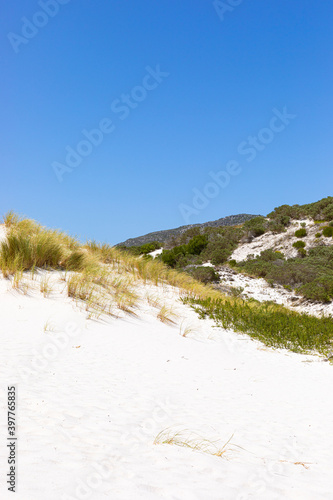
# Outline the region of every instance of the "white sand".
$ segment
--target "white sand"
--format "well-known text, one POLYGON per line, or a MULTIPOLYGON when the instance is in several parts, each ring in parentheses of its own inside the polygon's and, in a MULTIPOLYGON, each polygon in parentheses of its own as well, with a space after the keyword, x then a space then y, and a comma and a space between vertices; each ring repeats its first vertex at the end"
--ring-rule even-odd
POLYGON ((38 290, 38 281, 46 274, 42 272, 26 296, 13 290, 7 280, 0 278, 0 326, 1 330, 0 377, 2 384, 2 416, 0 456, 2 479, 0 486, 0 499, 14 498, 6 489, 3 478, 7 471, 5 407, 7 385, 18 384, 18 481, 17 500, 67 500, 72 499, 152 500, 157 499, 180 500, 297 500, 332 499, 333 427, 332 409, 333 366, 319 358, 268 349, 245 336, 213 327, 212 320, 199 320, 193 311, 179 302, 177 292, 168 287, 141 287, 142 298, 147 294, 174 306, 178 314, 177 325, 166 325, 156 319, 157 310, 143 300, 137 317, 125 316, 119 319, 87 320, 86 315, 62 291, 65 283, 57 281, 60 274, 52 273, 54 284, 52 296, 44 298, 38 290), (158 432, 168 427, 181 431, 183 439, 193 431, 208 439, 217 439, 222 445, 233 435, 225 458, 173 445, 153 445, 158 432), (180 334, 189 324, 192 329, 185 338, 180 334), (70 323, 76 326, 69 336, 70 323))
POLYGON ((149 253, 148 255, 150 255, 154 258, 159 255, 163 252, 163 248, 161 248, 156 250, 155 250, 149 253))
POLYGON ((230 287, 240 287, 244 289, 241 295, 244 298, 253 298, 261 302, 268 301, 272 301, 278 304, 282 304, 288 308, 298 312, 313 315, 318 317, 323 316, 333 316, 333 302, 327 303, 316 302, 307 300, 302 296, 297 294, 293 291, 286 290, 283 286, 275 284, 272 288, 264 278, 253 278, 237 272, 227 266, 221 266, 219 272, 221 279, 221 286, 226 285, 230 287))
POLYGON ((6 239, 6 229, 4 224, 0 224, 0 242, 6 239))
POLYGON ((324 237, 316 238, 315 234, 322 231, 322 228, 328 224, 326 223, 316 224, 311 220, 306 219, 298 221, 294 220, 284 233, 279 233, 275 234, 271 232, 267 232, 260 236, 254 239, 250 243, 240 244, 229 258, 238 261, 246 260, 249 255, 258 256, 263 250, 271 249, 283 252, 286 258, 292 258, 298 256, 298 251, 292 245, 297 239, 295 236, 295 231, 301 228, 301 224, 304 224, 307 231, 307 236, 301 239, 306 243, 306 249, 308 249, 318 245, 328 246, 333 244, 332 238, 326 238, 324 237))

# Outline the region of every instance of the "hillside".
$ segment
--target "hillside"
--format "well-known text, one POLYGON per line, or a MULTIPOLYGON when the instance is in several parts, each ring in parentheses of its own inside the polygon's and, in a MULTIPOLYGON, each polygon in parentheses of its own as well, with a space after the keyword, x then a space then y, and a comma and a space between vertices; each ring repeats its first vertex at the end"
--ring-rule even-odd
POLYGON ((240 224, 257 216, 258 215, 242 214, 237 215, 233 215, 218 219, 218 220, 208 222, 181 226, 177 228, 152 232, 145 235, 133 238, 130 238, 123 242, 118 244, 117 246, 124 246, 128 247, 135 246, 140 246, 144 244, 156 241, 162 243, 169 242, 172 238, 176 238, 191 228, 198 227, 198 228, 231 226, 240 224))
MULTIPOLYGON (((252 297, 263 297, 262 300, 270 300, 290 306, 289 302, 308 312, 332 314, 333 308, 333 197, 328 197, 315 203, 291 206, 285 205, 277 208, 266 217, 260 216, 252 218, 237 226, 203 227, 191 227, 174 238, 157 251, 160 245, 152 244, 127 248, 132 253, 145 255, 149 254, 172 268, 187 272, 195 278, 205 283, 210 283, 226 292, 230 286, 230 266, 238 275, 237 280, 240 287, 242 282, 248 288, 248 279, 242 277, 242 273, 253 278, 265 278, 258 285, 259 289, 268 287, 279 289, 278 295, 269 291, 258 295, 254 289, 252 297), (305 301, 316 301, 325 305, 317 306, 305 301)), ((245 292, 241 296, 250 298, 245 292)))

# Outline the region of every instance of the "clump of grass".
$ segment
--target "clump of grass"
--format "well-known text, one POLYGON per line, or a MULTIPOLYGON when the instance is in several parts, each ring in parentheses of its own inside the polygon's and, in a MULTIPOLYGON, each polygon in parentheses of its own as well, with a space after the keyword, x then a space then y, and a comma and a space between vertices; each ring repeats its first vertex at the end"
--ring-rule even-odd
POLYGON ((180 330, 179 332, 181 336, 186 337, 195 331, 195 329, 190 325, 189 324, 187 325, 184 324, 184 320, 183 320, 180 326, 180 330))
POLYGON ((4 215, 3 220, 4 225, 5 223, 6 228, 10 228, 13 224, 16 224, 19 220, 18 214, 17 216, 14 211, 11 210, 4 215))
POLYGON ((146 297, 147 303, 152 307, 157 308, 162 308, 160 300, 155 296, 147 294, 146 297))
POLYGON ((157 315, 157 318, 162 322, 168 324, 175 324, 175 323, 174 319, 178 316, 172 311, 172 308, 168 307, 165 305, 163 305, 157 315))
POLYGON ((43 327, 45 333, 50 332, 55 332, 56 329, 53 323, 52 322, 48 320, 44 325, 44 329, 43 327))
POLYGON ((11 211, 4 219, 8 232, 6 239, 0 243, 0 267, 5 277, 15 273, 19 269, 26 270, 33 269, 37 267, 49 269, 67 269, 80 271, 86 267, 92 265, 93 259, 87 253, 79 249, 79 242, 74 238, 59 231, 47 229, 34 221, 29 219, 21 219, 11 211))
POLYGON ((21 269, 17 269, 19 270, 16 270, 13 276, 12 283, 12 288, 25 294, 27 294, 29 287, 28 283, 23 280, 23 270, 21 269))
POLYGON ((48 297, 52 291, 52 286, 50 283, 50 276, 44 276, 41 281, 40 284, 40 290, 44 297, 48 297))
POLYGON ((228 446, 233 436, 233 435, 223 444, 218 440, 210 440, 202 437, 193 432, 185 431, 174 432, 169 428, 160 432, 156 437, 153 444, 165 444, 174 445, 182 447, 191 448, 192 450, 206 453, 220 457, 224 457, 227 452, 231 450, 228 446))

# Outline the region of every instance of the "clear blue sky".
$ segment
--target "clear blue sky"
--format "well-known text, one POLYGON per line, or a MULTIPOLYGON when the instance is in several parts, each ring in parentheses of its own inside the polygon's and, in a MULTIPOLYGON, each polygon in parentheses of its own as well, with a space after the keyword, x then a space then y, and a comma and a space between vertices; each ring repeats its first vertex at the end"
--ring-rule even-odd
POLYGON ((116 1, 59 0, 43 1, 22 0, 3 3, 0 23, 3 75, 1 81, 2 116, 0 138, 2 157, 1 188, 1 215, 10 209, 38 220, 48 226, 60 228, 81 238, 116 243, 151 231, 215 219, 237 213, 267 213, 280 204, 308 203, 332 194, 333 174, 333 99, 333 5, 331 1, 287 0, 225 0, 228 10, 208 0, 136 0, 116 1), (230 161, 238 162, 227 185, 212 184, 211 172, 225 171, 230 161), (67 146, 85 153, 78 167, 66 162, 67 146), (98 128, 103 119, 104 132, 90 137, 99 145, 92 145, 82 132, 98 128), (193 205, 194 190, 211 192, 211 198, 193 205), (295 118, 272 121, 275 110, 282 114, 284 108, 295 118), (53 168, 56 163, 66 168, 59 181, 53 168), (186 221, 179 206, 194 209, 186 221), (254 147, 248 143, 259 138, 254 147))

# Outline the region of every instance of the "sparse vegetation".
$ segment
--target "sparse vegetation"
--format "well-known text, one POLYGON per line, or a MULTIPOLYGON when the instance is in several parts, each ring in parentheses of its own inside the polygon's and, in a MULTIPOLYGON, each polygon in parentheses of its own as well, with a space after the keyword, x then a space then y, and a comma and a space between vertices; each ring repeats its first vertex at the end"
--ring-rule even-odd
POLYGON ((272 219, 277 219, 283 217, 288 217, 299 220, 309 218, 315 221, 329 221, 333 219, 333 197, 327 197, 317 202, 303 205, 295 205, 291 206, 287 205, 283 205, 279 207, 274 209, 275 210, 266 216, 272 219))
POLYGON ((218 282, 220 281, 220 277, 218 273, 217 274, 213 267, 207 267, 202 266, 194 268, 191 272, 191 275, 197 280, 203 283, 208 284, 206 283, 218 282))
MULTIPOLYGON (((192 267, 193 276, 165 265, 161 259, 148 260, 127 251, 94 242, 81 245, 76 239, 58 231, 46 229, 33 221, 19 218, 11 214, 8 218, 7 239, 0 245, 0 265, 4 276, 11 277, 15 286, 19 287, 26 270, 36 273, 37 268, 65 271, 61 277, 66 283, 68 296, 72 297, 85 310, 90 318, 99 317, 103 314, 117 316, 119 310, 135 315, 139 299, 135 291, 136 284, 141 283, 178 287, 180 296, 186 303, 190 303, 202 317, 209 315, 220 325, 241 331, 261 340, 268 345, 288 348, 294 350, 309 350, 316 349, 323 352, 329 348, 332 341, 332 318, 319 319, 295 313, 275 304, 263 304, 253 300, 245 301, 241 296, 243 289, 237 287, 231 296, 224 295, 214 288, 195 279, 200 277, 198 273, 216 273, 212 267, 192 267)), ((281 252, 266 250, 257 257, 241 263, 229 262, 236 268, 250 274, 261 276, 294 290, 313 300, 330 301, 333 297, 333 246, 319 246, 309 250, 304 258, 286 259, 281 252)), ((188 234, 178 247, 187 248, 182 257, 197 259, 211 255, 219 248, 220 241, 223 249, 230 253, 244 235, 244 228, 205 228, 204 234, 188 234)), ((158 316, 161 321, 172 323, 175 319, 174 311, 150 298, 149 302, 159 309, 158 316)), ((50 291, 49 281, 41 281, 41 290, 46 296, 50 291)), ((305 250, 300 241, 298 251, 305 250)), ((201 281, 209 282, 214 276, 208 278, 201 281)), ((183 334, 188 335, 185 327, 183 334)))
POLYGON ((184 430, 180 431, 174 431, 171 429, 165 429, 158 434, 154 440, 154 444, 167 444, 190 448, 195 451, 207 453, 220 457, 222 457, 232 449, 227 447, 232 439, 233 434, 226 443, 222 444, 219 440, 210 440, 200 436, 195 433, 184 430))
POLYGON ((276 253, 271 250, 264 250, 258 257, 235 264, 237 269, 248 274, 265 278, 266 280, 271 279, 276 283, 290 287, 308 299, 324 302, 330 302, 333 298, 333 246, 325 247, 320 246, 311 249, 307 252, 301 246, 298 250, 299 254, 304 251, 304 254, 298 257, 287 260, 281 256, 277 258, 276 253))
POLYGON ((157 318, 162 322, 168 324, 175 324, 175 321, 174 321, 177 316, 173 310, 169 307, 165 305, 163 305, 157 315, 157 318))
POLYGON ((331 349, 333 340, 333 318, 318 318, 294 312, 273 303, 263 303, 240 301, 223 301, 209 298, 205 299, 184 298, 184 302, 191 304, 201 318, 209 317, 215 321, 217 325, 225 329, 232 328, 238 332, 245 333, 271 347, 280 348, 286 348, 296 352, 319 352, 326 355, 331 349))

